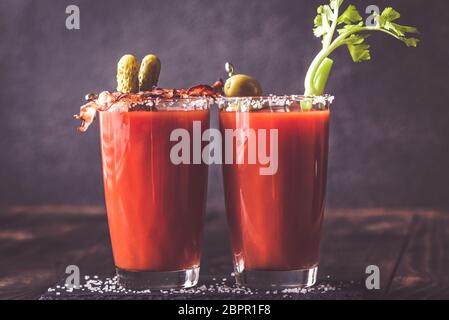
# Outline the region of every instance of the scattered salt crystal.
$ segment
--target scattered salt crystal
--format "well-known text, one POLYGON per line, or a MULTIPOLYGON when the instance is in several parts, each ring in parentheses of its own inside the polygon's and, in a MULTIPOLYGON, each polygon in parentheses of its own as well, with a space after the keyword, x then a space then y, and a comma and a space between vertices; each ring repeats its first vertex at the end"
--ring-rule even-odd
MULTIPOLYGON (((313 287, 307 288, 288 288, 280 290, 276 290, 272 291, 268 290, 260 292, 256 289, 251 290, 250 288, 244 287, 236 284, 230 285, 226 285, 227 278, 223 278, 221 283, 215 283, 206 285, 204 284, 198 287, 189 289, 180 289, 158 290, 162 294, 181 294, 204 295, 208 292, 209 293, 247 295, 252 295, 263 294, 263 292, 267 295, 271 293, 274 294, 283 293, 282 297, 294 298, 289 294, 305 294, 314 292, 324 294, 342 289, 328 284, 319 284, 313 287)), ((99 294, 113 293, 120 294, 151 294, 151 289, 140 290, 128 290, 119 283, 117 275, 112 278, 101 279, 97 276, 90 277, 88 276, 83 276, 86 281, 80 288, 74 288, 78 290, 99 294)), ((59 296, 61 294, 57 289, 64 289, 64 291, 70 293, 74 292, 74 289, 68 286, 64 285, 58 285, 53 288, 48 288, 47 291, 52 292, 59 296)), ((216 277, 212 279, 216 282, 216 277)))

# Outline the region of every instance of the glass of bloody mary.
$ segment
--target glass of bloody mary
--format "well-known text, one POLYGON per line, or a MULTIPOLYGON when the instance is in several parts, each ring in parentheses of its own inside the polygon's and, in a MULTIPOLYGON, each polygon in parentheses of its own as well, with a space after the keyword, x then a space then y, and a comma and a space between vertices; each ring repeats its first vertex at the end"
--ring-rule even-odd
POLYGON ((327 169, 330 105, 333 99, 329 96, 309 98, 301 96, 268 96, 266 97, 242 97, 222 98, 218 99, 220 128, 223 136, 228 138, 223 145, 224 160, 222 165, 223 171, 226 209, 231 239, 236 279, 237 283, 246 286, 260 288, 305 287, 313 285, 316 281, 321 230, 325 203, 326 177, 327 169), (276 164, 269 164, 266 156, 271 154, 271 158, 276 164))
POLYGON ((114 259, 119 282, 127 288, 141 289, 166 288, 187 288, 197 284, 199 275, 202 230, 207 191, 208 167, 203 163, 173 163, 171 158, 172 148, 176 142, 170 137, 175 130, 182 130, 192 136, 196 122, 201 124, 200 130, 205 131, 209 126, 209 113, 210 99, 206 97, 188 97, 176 99, 154 98, 141 95, 120 95, 116 93, 110 97, 103 98, 111 105, 106 111, 99 111, 101 147, 105 195, 109 227, 114 259))

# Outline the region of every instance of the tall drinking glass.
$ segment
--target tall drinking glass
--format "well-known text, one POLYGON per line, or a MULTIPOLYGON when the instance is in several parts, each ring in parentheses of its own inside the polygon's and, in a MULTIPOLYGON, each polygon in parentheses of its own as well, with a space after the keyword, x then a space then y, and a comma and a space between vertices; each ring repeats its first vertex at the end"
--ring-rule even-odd
MULTIPOLYGON (((181 130, 191 136, 198 129, 200 134, 209 127, 209 110, 210 100, 206 98, 154 99, 148 98, 145 104, 153 106, 152 111, 119 112, 112 109, 100 112, 100 132, 105 195, 109 227, 114 259, 119 282, 126 287, 136 289, 159 288, 186 288, 196 285, 199 277, 202 228, 206 202, 208 167, 203 163, 194 164, 174 163, 171 157, 173 147, 177 142, 170 138, 174 130, 181 130), (195 123, 201 125, 195 129, 195 123)), ((192 146, 188 146, 191 154, 192 146)))
POLYGON ((223 98, 218 101, 220 127, 223 137, 233 137, 225 141, 223 151, 225 160, 223 166, 224 185, 227 216, 230 229, 236 279, 238 283, 246 286, 260 288, 293 287, 305 287, 313 285, 316 281, 321 231, 325 202, 330 106, 333 98, 328 96, 311 98, 299 96, 269 96, 261 97, 223 98))

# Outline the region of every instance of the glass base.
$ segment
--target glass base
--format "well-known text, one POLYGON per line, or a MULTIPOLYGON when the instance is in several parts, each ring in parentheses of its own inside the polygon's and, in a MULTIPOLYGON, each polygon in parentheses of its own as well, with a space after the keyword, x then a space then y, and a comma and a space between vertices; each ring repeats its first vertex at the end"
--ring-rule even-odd
POLYGON ((124 288, 133 290, 160 289, 172 289, 189 288, 194 286, 198 283, 200 267, 176 271, 160 272, 149 272, 129 271, 118 268, 116 268, 116 272, 119 284, 123 286, 124 288))
POLYGON ((317 273, 318 267, 312 267, 314 268, 307 269, 284 271, 257 271, 245 270, 241 272, 236 272, 235 276, 237 284, 250 288, 265 289, 294 288, 304 288, 312 286, 316 283, 317 273))

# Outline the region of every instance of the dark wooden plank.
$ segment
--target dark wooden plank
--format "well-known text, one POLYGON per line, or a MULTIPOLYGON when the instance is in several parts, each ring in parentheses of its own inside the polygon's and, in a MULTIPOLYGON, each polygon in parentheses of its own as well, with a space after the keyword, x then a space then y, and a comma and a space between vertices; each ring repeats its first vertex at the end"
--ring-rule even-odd
POLYGON ((388 298, 395 299, 449 299, 449 275, 448 271, 449 261, 449 214, 437 211, 425 211, 414 214, 414 221, 412 231, 407 242, 395 275, 388 293, 388 298))
MULTIPOLYGON (((73 263, 80 267, 82 274, 104 277, 111 276, 114 271, 105 213, 103 207, 65 206, 60 207, 46 206, 33 208, 27 207, 15 207, 0 215, 0 225, 2 226, 0 256, 6 256, 10 259, 0 261, 0 298, 37 298, 49 287, 60 281, 66 266, 73 263)), ((369 264, 378 264, 382 271, 382 290, 386 286, 399 256, 401 247, 412 219, 408 211, 398 210, 393 211, 379 210, 329 210, 326 215, 319 278, 322 283, 359 283, 363 280, 365 268, 369 264)), ((202 271, 202 277, 225 277, 229 279, 232 267, 225 216, 224 212, 209 212, 206 218, 202 271)))
POLYGON ((365 298, 382 298, 386 292, 410 225, 412 217, 407 210, 361 209, 337 209, 326 213, 324 229, 319 272, 321 278, 325 277, 344 281, 355 280, 364 284, 366 277, 365 271, 368 265, 377 265, 380 269, 380 290, 365 290, 365 298))
MULTIPOLYGON (((154 299, 158 300, 169 299, 242 299, 248 300, 259 299, 290 299, 294 300, 315 299, 361 299, 364 291, 359 282, 350 280, 346 281, 340 281, 326 278, 319 281, 317 285, 306 293, 282 292, 282 290, 269 291, 261 290, 240 290, 235 286, 232 274, 232 262, 225 216, 224 212, 209 212, 206 217, 206 225, 204 237, 204 245, 200 281, 196 288, 181 292, 166 294, 157 290, 150 294, 144 293, 135 294, 131 292, 125 293, 105 293, 99 294, 93 293, 88 290, 84 291, 67 292, 63 289, 64 281, 60 281, 41 297, 41 299, 154 299), (203 288, 205 285, 208 290, 212 287, 212 291, 198 292, 198 288, 203 288)), ((97 277, 98 281, 104 281, 108 277, 113 277, 113 265, 110 255, 109 239, 103 239, 103 250, 98 250, 94 254, 88 254, 76 262, 84 274, 97 277)))
POLYGON ((35 212, 32 207, 25 210, 4 210, 0 216, 0 257, 0 299, 32 299, 36 298, 51 285, 60 279, 67 265, 80 260, 83 256, 94 255, 96 250, 103 247, 107 236, 107 227, 104 216, 94 212, 88 207, 80 207, 76 210, 71 209, 64 212, 65 207, 49 208, 47 213, 45 208, 39 207, 35 212))

